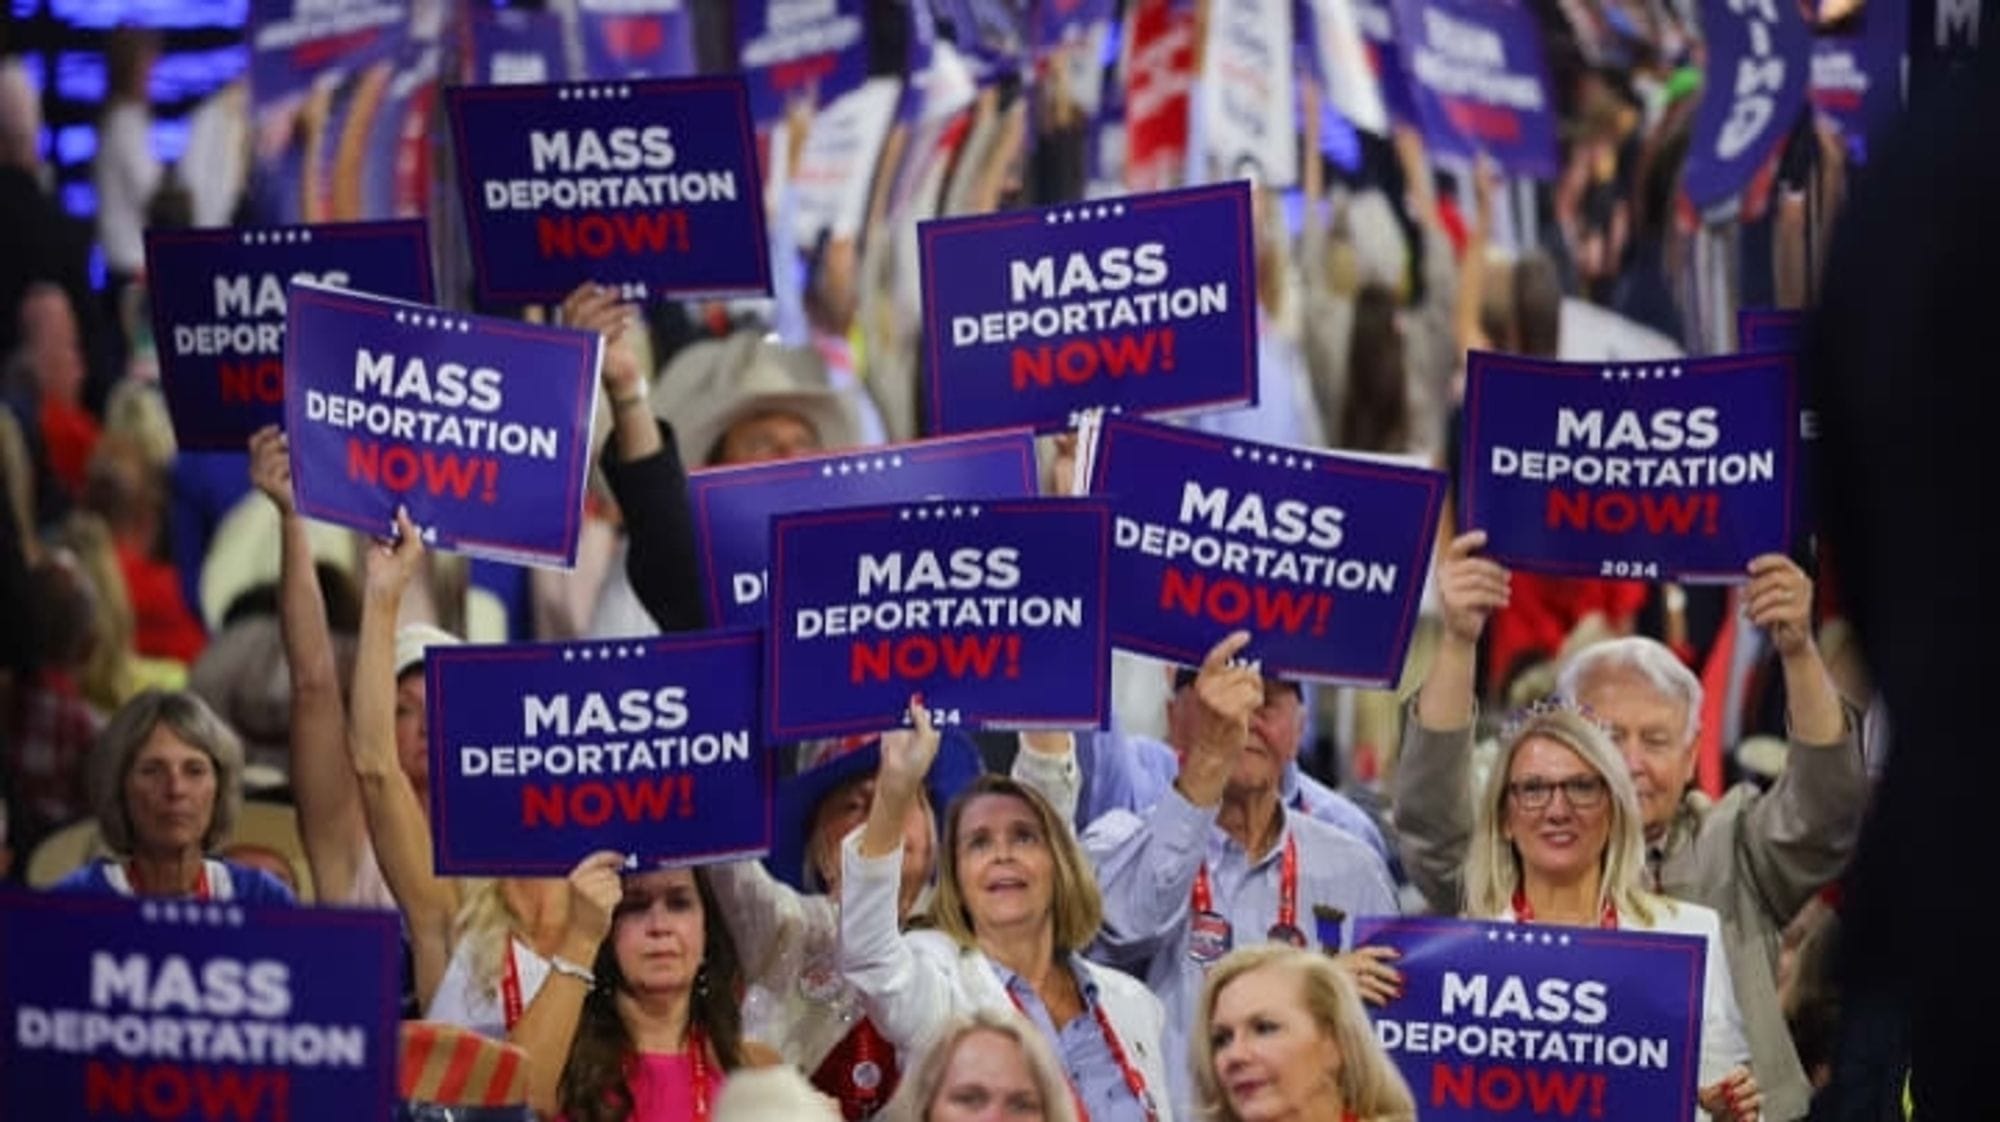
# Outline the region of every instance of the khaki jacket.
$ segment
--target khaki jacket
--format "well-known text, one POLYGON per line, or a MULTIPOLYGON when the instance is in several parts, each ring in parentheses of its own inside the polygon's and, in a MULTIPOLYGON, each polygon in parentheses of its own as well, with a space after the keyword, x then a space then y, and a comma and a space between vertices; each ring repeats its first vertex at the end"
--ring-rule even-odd
MULTIPOLYGON (((1768 1120, 1789 1122, 1807 1115, 1812 1090, 1796 1054, 1777 996, 1776 973, 1781 931, 1806 902, 1843 871, 1857 843, 1869 791, 1858 734, 1860 716, 1850 711, 1844 740, 1832 745, 1791 744, 1786 770, 1768 792, 1743 783, 1716 800, 1690 791, 1662 843, 1648 846, 1648 887, 1666 896, 1705 905, 1719 913, 1731 974, 1768 1120)), ((1411 706, 1395 778, 1394 821, 1405 867, 1433 910, 1453 916, 1462 912, 1463 868, 1474 826, 1474 795, 1471 788, 1472 728, 1440 732, 1422 729, 1411 706)))

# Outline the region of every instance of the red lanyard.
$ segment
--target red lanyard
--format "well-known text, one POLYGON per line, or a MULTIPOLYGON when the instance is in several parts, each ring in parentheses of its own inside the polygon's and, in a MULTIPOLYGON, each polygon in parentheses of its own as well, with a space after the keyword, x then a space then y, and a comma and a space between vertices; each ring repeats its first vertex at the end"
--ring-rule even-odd
POLYGON ((694 1019, 690 1008, 690 1018, 686 1036, 687 1050, 690 1057, 690 1068, 691 1092, 693 1099, 693 1117, 696 1122, 707 1122, 710 1110, 707 1081, 708 1075, 705 1033, 694 1019))
MULTIPOLYGON (((212 894, 208 872, 207 861, 202 861, 196 881, 189 898, 199 901, 209 901, 212 894)), ((133 895, 144 895, 140 883, 136 862, 127 862, 124 867, 127 881, 133 895)))
MULTIPOLYGON (((1526 923, 1535 922, 1535 914, 1523 888, 1517 888, 1512 899, 1512 909, 1517 922, 1526 923)), ((1602 929, 1618 929, 1618 915, 1614 901, 1607 899, 1604 906, 1599 925, 1602 929)))
POLYGON ((513 939, 509 936, 505 951, 505 967, 501 983, 504 1023, 510 1033, 523 1016, 524 1004, 513 939))
MULTIPOLYGON (((1296 928, 1299 871, 1296 835, 1287 835, 1280 861, 1280 897, 1276 925, 1289 928, 1296 928)), ((1212 891, 1209 874, 1205 860, 1197 873, 1192 892, 1191 907, 1197 913, 1213 911, 1212 891)))
MULTIPOLYGON (((1154 1101, 1147 1088, 1143 1074, 1132 1063, 1103 1006, 1100 1002, 1091 1007, 1103 1038, 1127 1088, 1144 1109, 1149 1122, 1156 1122, 1158 1115, 1154 1101)), ((1089 1113, 1076 1084, 1066 1076, 1080 1122, 1089 1122, 1089 1113)), ((1024 1017, 1028 1017, 1027 1010, 1018 996, 1009 988, 1007 995, 1024 1017)))

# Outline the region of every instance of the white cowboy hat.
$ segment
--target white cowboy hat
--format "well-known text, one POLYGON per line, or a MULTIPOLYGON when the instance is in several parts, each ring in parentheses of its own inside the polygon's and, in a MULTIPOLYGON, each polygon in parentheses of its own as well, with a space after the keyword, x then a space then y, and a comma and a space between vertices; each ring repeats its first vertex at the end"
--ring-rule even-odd
POLYGON ((858 425, 850 406, 828 383, 824 362, 810 350, 783 346, 755 331, 740 331, 724 339, 696 342, 684 348, 670 361, 650 393, 653 410, 673 424, 683 462, 690 468, 707 466, 710 453, 734 423, 760 412, 794 413, 816 431, 823 449, 850 447, 858 441, 858 425))

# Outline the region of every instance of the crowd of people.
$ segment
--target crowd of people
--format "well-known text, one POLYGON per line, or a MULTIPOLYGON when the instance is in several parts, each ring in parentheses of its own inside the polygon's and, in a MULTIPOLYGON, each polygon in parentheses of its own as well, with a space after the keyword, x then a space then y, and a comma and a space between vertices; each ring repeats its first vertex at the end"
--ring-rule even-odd
MULTIPOLYGON (((177 452, 147 335, 140 230, 193 222, 187 187, 147 149, 146 79, 158 42, 127 30, 112 36, 94 236, 48 194, 39 100, 23 69, 0 61, 0 818, 0 872, 50 891, 381 909, 401 919, 405 1016, 507 1042, 526 1059, 522 1114, 580 1122, 698 1119, 1396 1120, 1424 1111, 1369 1022, 1404 996, 1396 951, 1355 938, 1358 918, 1407 914, 1690 934, 1707 946, 1696 1082, 1700 1116, 1725 1121, 1906 1117, 1910 1060, 1897 1032, 1844 1020, 1833 967, 1847 874, 1887 750, 1887 724, 1840 602, 1813 550, 1757 557, 1731 586, 1662 585, 1509 572, 1447 510, 1403 682, 1392 690, 1341 689, 1265 674, 1237 658, 1254 636, 1222 633, 1199 667, 1117 655, 1112 729, 974 736, 934 727, 914 697, 907 732, 781 748, 774 848, 764 859, 635 871, 615 852, 586 856, 566 878, 459 878, 434 871, 424 659, 442 644, 687 632, 709 626, 687 474, 924 436, 912 215, 878 190, 864 228, 778 249, 774 300, 633 306, 594 283, 533 314, 604 336, 597 461, 576 568, 528 571, 431 552, 406 514, 389 541, 315 525, 294 505, 286 434, 268 427, 237 454, 177 452), (110 271, 94 288, 84 261, 95 243, 110 271), (1835 1079, 1842 1063, 1876 1071, 1873 1082, 1835 1079)), ((1603 322, 1672 354, 1727 351, 1726 313, 1742 303, 1809 304, 1848 170, 1839 136, 1804 114, 1741 215, 1738 292, 1714 291, 1700 223, 1674 200, 1697 94, 1692 20, 1674 4, 1547 4, 1551 70, 1569 129, 1560 179, 1526 188, 1481 165, 1436 166, 1415 128, 1367 136, 1344 168, 1319 158, 1318 88, 1301 78, 1307 159, 1296 191, 1255 186, 1260 404, 1187 422, 1229 436, 1418 460, 1456 473, 1466 351, 1589 357, 1603 322)), ((1065 201, 1095 190, 1069 93, 1032 77, 979 90, 957 147, 923 185, 929 216, 1065 201)), ((1043 492, 1067 494, 1077 467, 1072 438, 1042 439, 1043 492)), ((797 167, 810 111, 775 126, 773 166, 797 167)), ((789 215, 798 186, 776 173, 765 186, 773 215, 789 215)), ((1222 178, 1196 148, 1187 180, 1222 178)))

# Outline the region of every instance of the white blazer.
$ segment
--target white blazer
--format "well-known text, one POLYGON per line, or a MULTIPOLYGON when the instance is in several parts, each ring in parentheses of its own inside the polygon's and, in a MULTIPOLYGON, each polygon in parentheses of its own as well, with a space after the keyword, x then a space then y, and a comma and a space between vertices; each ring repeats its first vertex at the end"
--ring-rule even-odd
MULTIPOLYGON (((1618 915, 1619 929, 1700 936, 1706 944, 1703 985, 1702 1032, 1698 1062, 1697 1087, 1708 1087, 1722 1078, 1737 1066, 1750 1066, 1750 1050, 1731 980, 1718 912, 1710 908, 1684 901, 1648 896, 1656 914, 1652 923, 1645 923, 1621 910, 1618 915)), ((1493 919, 1512 922, 1515 918, 1510 911, 1493 919)), ((1707 1113, 1697 1108, 1694 1114, 1696 1120, 1707 1120, 1707 1113)))
MULTIPOLYGON (((874 1024, 898 1048, 903 1070, 910 1071, 943 1028, 956 1016, 982 1010, 1017 1012, 992 962, 977 949, 962 948, 938 931, 898 932, 897 901, 902 865, 902 848, 876 859, 860 856, 858 829, 844 840, 839 964, 844 977, 862 994, 874 1024)), ((1161 1122, 1172 1122, 1169 1086, 1163 1055, 1164 1011, 1160 1000, 1136 978, 1074 957, 1097 992, 1099 1000, 1115 1032, 1144 1079, 1161 1122)))

